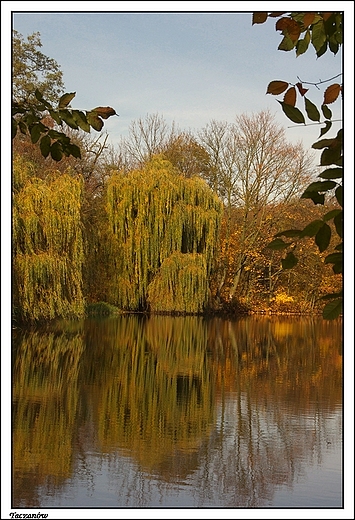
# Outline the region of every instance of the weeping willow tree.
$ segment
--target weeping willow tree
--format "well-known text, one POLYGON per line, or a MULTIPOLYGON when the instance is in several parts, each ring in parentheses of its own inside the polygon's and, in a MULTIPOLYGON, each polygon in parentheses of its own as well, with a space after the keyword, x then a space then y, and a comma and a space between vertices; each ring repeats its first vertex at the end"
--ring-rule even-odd
POLYGON ((13 165, 13 306, 16 319, 27 321, 50 319, 57 317, 78 317, 83 315, 84 309, 82 286, 83 244, 80 219, 82 185, 80 181, 66 174, 49 173, 45 179, 38 178, 29 163, 20 157, 15 157, 13 165))
POLYGON ((212 269, 222 210, 221 202, 202 179, 195 177, 188 179, 178 173, 171 164, 160 156, 156 156, 141 170, 136 170, 127 175, 116 174, 110 179, 107 194, 107 206, 111 237, 111 263, 113 270, 111 277, 111 302, 126 310, 147 310, 159 312, 201 313, 209 303, 209 288, 208 281, 212 269))

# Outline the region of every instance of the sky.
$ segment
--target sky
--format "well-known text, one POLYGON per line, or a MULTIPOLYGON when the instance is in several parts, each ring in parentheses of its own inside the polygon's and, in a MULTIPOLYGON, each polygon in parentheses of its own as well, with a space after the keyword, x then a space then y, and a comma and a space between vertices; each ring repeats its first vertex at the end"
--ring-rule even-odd
MULTIPOLYGON (((62 2, 8 2, 20 5, 13 8, 12 27, 26 37, 34 32, 40 32, 43 53, 56 60, 62 70, 66 92, 77 92, 71 107, 88 110, 98 106, 112 106, 120 116, 106 120, 104 129, 108 132, 110 142, 115 145, 128 133, 131 122, 150 114, 160 114, 170 125, 173 121, 179 129, 197 132, 212 120, 233 122, 236 116, 270 110, 279 124, 285 127, 287 140, 294 142, 301 140, 308 149, 319 137, 320 126, 296 125, 287 119, 275 97, 265 92, 270 81, 280 79, 294 84, 301 80, 313 83, 342 74, 342 51, 335 56, 329 52, 317 60, 314 49, 297 58, 294 51, 286 52, 276 50, 282 38, 275 28, 275 22, 272 18, 264 24, 252 25, 252 10, 256 5, 248 2, 204 2, 202 6, 211 7, 211 11, 187 12, 179 9, 174 12, 149 12, 150 5, 155 9, 184 5, 201 7, 201 2, 62 2), (89 12, 65 10, 66 5, 84 7, 88 4, 102 7, 102 11, 89 12), (147 8, 147 12, 140 11, 128 12, 138 4, 147 8), (244 5, 251 10, 226 12, 244 5), (229 8, 225 11, 211 12, 222 4, 229 8), (41 8, 50 6, 51 12, 37 11, 39 3, 41 8), (114 12, 105 12, 105 6, 114 12), (55 11, 56 4, 63 8, 55 11)), ((310 86, 307 95, 317 106, 321 104, 323 90, 310 86)), ((335 119, 341 115, 341 104, 337 103, 332 107, 335 119)), ((304 100, 300 98, 299 108, 304 108, 304 100)), ((343 82, 341 76, 334 81, 343 82)))
MULTIPOLYGON (((72 104, 73 108, 88 110, 98 106, 112 106, 120 116, 106 120, 104 130, 108 131, 110 142, 115 146, 127 135, 132 122, 149 114, 158 114, 182 130, 199 131, 212 120, 233 122, 236 116, 269 110, 279 124, 285 127, 287 140, 294 143, 301 140, 307 150, 319 138, 320 126, 295 125, 285 117, 274 96, 265 94, 271 80, 283 80, 295 84, 298 80, 313 83, 335 77, 342 72, 344 62, 349 95, 345 94, 345 125, 353 137, 353 44, 354 2, 271 2, 267 4, 269 10, 345 10, 345 24, 352 39, 344 58, 340 51, 335 57, 329 52, 317 60, 313 49, 296 59, 295 52, 277 51, 282 36, 275 30, 274 20, 268 20, 265 24, 252 26, 252 11, 265 9, 265 2, 208 1, 202 2, 124 2, 1 2, 2 102, 2 128, 8 128, 11 87, 11 29, 15 29, 25 37, 34 32, 40 32, 43 53, 57 61, 62 70, 66 92, 77 92, 72 104)), ((8 174, 12 166, 7 162, 11 148, 9 132, 2 132, 2 217, 2 305, 2 322, 11 323, 11 314, 7 299, 12 290, 8 286, 11 245, 10 222, 11 178, 8 174)), ((353 288, 353 222, 348 229, 348 255, 352 258, 347 275, 347 285, 353 288)), ((353 175, 345 182, 348 220, 353 218, 353 175)), ((308 98, 320 106, 323 89, 308 85, 308 98)), ((341 512, 332 511, 330 516, 322 511, 322 518, 341 518, 341 512)), ((345 419, 347 427, 353 432, 353 418, 351 413, 345 419)), ((338 102, 332 109, 335 117, 343 115, 338 102)), ((351 341, 346 363, 353 366, 351 341)), ((353 145, 347 148, 353 173, 353 145)), ((353 338, 353 326, 347 329, 346 339, 353 338)), ((7 404, 3 407, 4 415, 8 413, 7 404)), ((271 518, 278 518, 274 509, 271 518)), ((351 436, 347 445, 354 443, 351 436)), ((88 513, 84 518, 95 518, 88 513)), ((312 510, 307 515, 313 519, 312 510)), ((204 517, 210 517, 205 510, 204 517)), ((155 510, 155 518, 160 517, 155 510)), ((230 512, 223 515, 226 519, 230 512)))

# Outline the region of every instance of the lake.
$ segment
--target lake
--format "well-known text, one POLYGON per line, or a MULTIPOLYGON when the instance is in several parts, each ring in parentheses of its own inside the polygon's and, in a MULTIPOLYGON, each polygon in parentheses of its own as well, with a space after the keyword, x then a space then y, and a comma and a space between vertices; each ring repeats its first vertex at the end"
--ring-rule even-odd
POLYGON ((13 471, 12 508, 181 508, 339 508, 343 507, 342 484, 342 394, 342 322, 310 318, 247 316, 232 320, 219 318, 123 315, 114 317, 77 321, 60 321, 40 327, 13 331, 13 429, 12 452, 13 471))

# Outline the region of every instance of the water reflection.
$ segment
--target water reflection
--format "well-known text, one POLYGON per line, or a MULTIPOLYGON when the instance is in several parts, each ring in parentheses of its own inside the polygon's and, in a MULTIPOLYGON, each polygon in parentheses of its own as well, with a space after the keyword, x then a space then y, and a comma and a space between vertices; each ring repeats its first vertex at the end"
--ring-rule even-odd
MULTIPOLYGON (((340 470, 342 384, 341 323, 310 319, 243 318, 235 321, 194 317, 139 317, 134 315, 102 320, 89 320, 76 324, 61 322, 53 329, 18 332, 14 338, 13 439, 13 507, 147 507, 262 507, 274 505, 275 492, 286 487, 291 494, 292 486, 306 475, 311 465, 321 470, 328 453, 336 451, 332 506, 341 507, 340 470)), ((297 505, 304 508, 313 499, 313 507, 322 507, 329 498, 329 493, 315 497, 310 484, 307 493, 297 505)))

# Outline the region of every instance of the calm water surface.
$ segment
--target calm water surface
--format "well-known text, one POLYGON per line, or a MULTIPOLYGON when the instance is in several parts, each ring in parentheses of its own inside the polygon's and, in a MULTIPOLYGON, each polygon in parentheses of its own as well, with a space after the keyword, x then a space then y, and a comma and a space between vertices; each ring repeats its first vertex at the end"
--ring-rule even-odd
POLYGON ((60 322, 45 328, 14 332, 13 360, 13 469, 12 508, 179 507, 291 507, 342 507, 342 327, 340 321, 331 322, 310 318, 245 317, 234 321, 213 318, 156 316, 148 318, 133 315, 76 322, 60 322))

